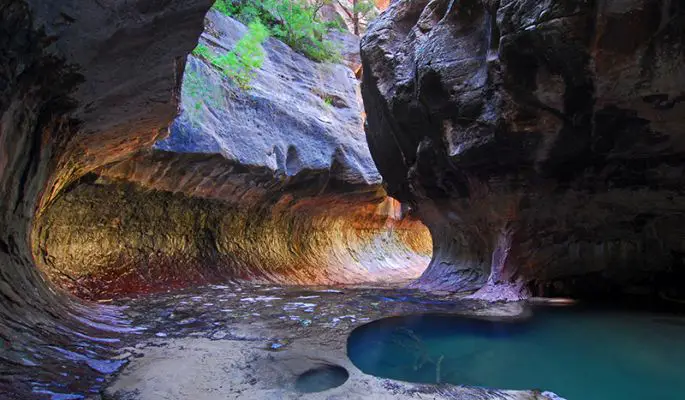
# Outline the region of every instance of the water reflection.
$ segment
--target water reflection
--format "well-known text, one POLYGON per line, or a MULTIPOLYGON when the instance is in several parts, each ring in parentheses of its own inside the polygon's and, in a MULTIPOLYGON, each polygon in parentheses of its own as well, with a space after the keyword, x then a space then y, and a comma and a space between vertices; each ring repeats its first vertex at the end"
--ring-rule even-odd
POLYGON ((348 356, 364 372, 382 377, 415 382, 442 383, 510 389, 541 389, 550 390, 568 399, 600 400, 621 399, 641 399, 680 400, 685 389, 685 317, 681 315, 665 315, 646 312, 633 312, 580 308, 538 308, 531 319, 505 322, 435 314, 388 318, 357 328, 348 339, 348 356))

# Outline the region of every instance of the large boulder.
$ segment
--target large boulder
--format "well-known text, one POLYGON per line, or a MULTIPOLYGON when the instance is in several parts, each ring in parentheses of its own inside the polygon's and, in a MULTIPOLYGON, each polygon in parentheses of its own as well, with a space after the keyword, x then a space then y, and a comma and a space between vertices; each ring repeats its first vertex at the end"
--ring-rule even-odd
MULTIPOLYGON (((354 185, 368 186, 379 185, 381 180, 368 149, 363 128, 362 109, 357 93, 358 84, 352 72, 342 64, 315 62, 296 52, 279 40, 270 37, 263 45, 265 55, 263 65, 256 70, 247 90, 240 87, 207 60, 190 56, 186 70, 181 114, 172 125, 170 137, 156 143, 153 150, 189 157, 199 154, 215 155, 226 164, 236 164, 254 169, 262 168, 270 173, 273 181, 323 175, 328 179, 354 185)), ((216 11, 211 11, 207 16, 207 28, 200 41, 217 57, 229 52, 247 32, 247 26, 216 11)), ((126 164, 109 167, 105 174, 114 175, 126 168, 126 164)))
POLYGON ((433 232, 434 260, 416 285, 427 289, 480 290, 475 296, 491 299, 517 299, 531 293, 636 293, 670 295, 682 290, 685 277, 685 198, 682 193, 685 151, 685 8, 681 2, 648 0, 595 2, 563 0, 462 0, 395 1, 371 27, 362 41, 363 95, 368 115, 367 135, 371 152, 390 194, 408 203, 433 232))

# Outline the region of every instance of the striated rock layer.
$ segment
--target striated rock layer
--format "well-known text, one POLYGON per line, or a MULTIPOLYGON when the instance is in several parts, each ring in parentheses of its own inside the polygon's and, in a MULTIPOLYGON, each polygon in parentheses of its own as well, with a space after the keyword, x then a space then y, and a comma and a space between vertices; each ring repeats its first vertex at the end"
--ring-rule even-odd
MULTIPOLYGON (((154 149, 180 154, 215 154, 230 162, 248 167, 263 167, 272 172, 275 180, 282 180, 305 172, 322 173, 351 184, 378 185, 381 180, 366 143, 361 116, 362 110, 357 94, 358 83, 349 68, 341 64, 317 63, 294 51, 278 39, 270 38, 263 45, 265 62, 256 70, 247 90, 239 88, 209 60, 190 55, 184 81, 181 116, 173 123, 170 137, 157 143, 154 149)), ((216 11, 210 11, 206 20, 207 27, 200 40, 215 58, 227 54, 247 32, 247 28, 241 23, 216 11)), ((221 186, 220 176, 213 175, 209 185, 221 186)), ((230 175, 232 171, 226 170, 224 175, 230 175)))
POLYGON ((289 194, 272 203, 236 204, 154 190, 143 190, 138 185, 100 182, 80 185, 62 196, 42 217, 39 236, 40 252, 50 278, 80 296, 93 299, 186 286, 193 283, 224 282, 231 279, 243 279, 286 284, 341 284, 408 281, 419 276, 429 262, 431 249, 428 231, 418 221, 400 220, 399 202, 389 199, 380 203, 367 196, 320 195, 295 199, 289 194))
POLYGON ((0 5, 0 391, 2 398, 30 398, 50 395, 50 391, 64 393, 92 382, 88 377, 115 367, 100 359, 116 339, 110 337, 124 330, 113 309, 88 308, 55 291, 35 267, 29 239, 33 219, 60 189, 83 173, 120 158, 146 143, 152 143, 176 113, 176 96, 187 53, 193 48, 202 29, 202 19, 212 1, 203 0, 135 1, 112 0, 105 6, 96 1, 61 0, 57 1, 5 0, 0 5), (59 382, 56 388, 46 382, 59 382))
POLYGON ((392 196, 411 204, 433 235, 434 251, 432 263, 415 285, 428 289, 479 290, 475 296, 491 299, 514 299, 527 296, 531 290, 539 294, 642 293, 668 297, 683 293, 685 242, 685 198, 682 194, 685 150, 685 8, 680 1, 661 0, 609 1, 531 0, 419 0, 397 1, 373 24, 362 41, 363 95, 368 115, 367 135, 371 152, 392 196))
MULTIPOLYGON (((418 277, 428 263, 432 244, 427 229, 417 220, 404 216, 400 204, 386 195, 364 139, 356 78, 345 65, 316 63, 295 52, 278 40, 270 39, 264 44, 265 60, 246 90, 239 88, 212 64, 212 58, 189 57, 184 83, 181 116, 172 124, 170 136, 133 156, 98 169, 97 175, 89 176, 60 195, 39 220, 34 233, 35 251, 51 280, 81 296, 93 299, 236 278, 288 284, 342 284, 404 281, 418 277)), ((216 57, 229 52, 246 32, 245 25, 213 10, 207 15, 206 30, 200 41, 216 57)))
MULTIPOLYGON (((424 228, 420 224, 402 219, 398 204, 386 198, 364 141, 354 78, 345 66, 315 65, 271 39, 263 75, 254 79, 252 92, 240 93, 205 62, 191 60, 184 97, 184 116, 174 125, 172 137, 150 150, 154 142, 168 134, 168 127, 177 113, 187 55, 196 45, 211 1, 199 0, 74 1, 5 0, 0 6, 0 398, 82 398, 84 393, 99 393, 101 381, 94 378, 117 370, 125 361, 109 359, 121 333, 136 333, 115 308, 84 304, 55 288, 49 279, 86 297, 97 298, 109 294, 229 277, 244 277, 295 283, 325 283, 396 279, 405 275, 398 266, 416 267, 426 253, 424 228)), ((227 19, 210 20, 214 34, 202 40, 224 54, 246 29, 227 19)))

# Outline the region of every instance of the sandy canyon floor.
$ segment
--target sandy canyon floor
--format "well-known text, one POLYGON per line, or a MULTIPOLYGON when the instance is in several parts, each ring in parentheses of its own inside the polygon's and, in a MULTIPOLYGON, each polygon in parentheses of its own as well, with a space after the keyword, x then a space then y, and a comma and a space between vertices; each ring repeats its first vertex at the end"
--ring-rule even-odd
POLYGON ((132 299, 119 300, 114 303, 125 307, 125 313, 140 330, 131 338, 121 357, 128 362, 112 380, 105 392, 104 399, 130 400, 187 399, 199 400, 230 399, 463 399, 553 399, 551 394, 534 391, 503 391, 447 385, 416 384, 385 379, 365 374, 353 365, 346 355, 346 342, 349 334, 354 328, 383 317, 430 312, 459 314, 487 318, 526 318, 526 307, 521 304, 490 304, 447 296, 431 295, 412 290, 377 287, 286 287, 244 284, 229 284, 208 286, 132 299), (350 376, 341 386, 315 393, 303 393, 296 385, 297 379, 306 372, 332 366, 343 367, 350 376))

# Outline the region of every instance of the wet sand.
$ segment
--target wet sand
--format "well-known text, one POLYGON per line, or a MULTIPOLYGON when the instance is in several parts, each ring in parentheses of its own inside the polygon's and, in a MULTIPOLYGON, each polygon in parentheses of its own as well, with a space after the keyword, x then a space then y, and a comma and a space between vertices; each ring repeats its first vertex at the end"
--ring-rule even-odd
POLYGON ((111 380, 104 398, 122 400, 189 399, 199 400, 222 399, 402 399, 548 399, 538 392, 518 391, 502 391, 446 385, 414 384, 375 377, 361 372, 349 360, 346 354, 346 338, 354 328, 374 320, 390 316, 429 312, 452 313, 491 318, 519 318, 526 315, 526 308, 520 304, 490 304, 446 295, 438 296, 412 290, 377 287, 332 288, 328 287, 286 287, 229 283, 115 302, 126 307, 124 312, 132 319, 134 326, 145 329, 123 349, 123 356, 129 363, 111 380), (300 393, 294 384, 300 375, 313 369, 329 365, 341 366, 349 372, 349 379, 341 386, 317 393, 300 393))

